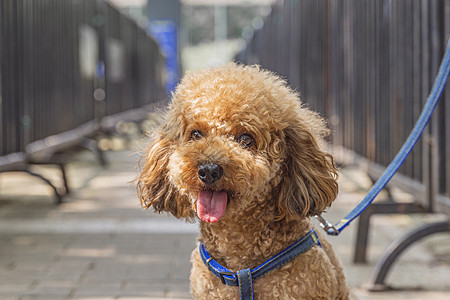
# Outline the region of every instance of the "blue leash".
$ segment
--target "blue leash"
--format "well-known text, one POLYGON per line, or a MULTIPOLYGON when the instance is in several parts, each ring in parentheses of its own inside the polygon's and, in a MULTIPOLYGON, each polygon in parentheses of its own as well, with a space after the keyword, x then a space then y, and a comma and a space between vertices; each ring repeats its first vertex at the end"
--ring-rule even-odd
POLYGON ((370 205, 379 193, 387 184, 400 167, 414 147, 424 130, 431 117, 446 84, 450 71, 450 40, 449 38, 446 48, 445 53, 440 66, 438 74, 434 82, 433 87, 429 95, 422 112, 415 126, 404 144, 393 160, 370 190, 363 200, 344 218, 334 225, 330 223, 321 216, 316 216, 319 221, 322 228, 330 235, 334 235, 336 236, 356 218, 370 205))

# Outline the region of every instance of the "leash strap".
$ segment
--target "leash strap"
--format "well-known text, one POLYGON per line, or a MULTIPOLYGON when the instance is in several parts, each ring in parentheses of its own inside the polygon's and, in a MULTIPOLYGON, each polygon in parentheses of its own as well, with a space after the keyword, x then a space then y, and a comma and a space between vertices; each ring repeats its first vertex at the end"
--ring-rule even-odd
POLYGON ((381 176, 372 187, 362 201, 344 218, 334 225, 333 225, 320 216, 317 216, 322 228, 330 235, 334 235, 336 236, 356 218, 368 207, 379 193, 387 184, 403 163, 419 139, 430 119, 446 84, 450 71, 450 38, 447 43, 446 50, 439 69, 438 74, 435 80, 431 91, 420 116, 412 131, 402 147, 393 160, 385 170, 381 176))
POLYGON ((220 279, 222 283, 231 286, 239 286, 240 296, 242 300, 254 300, 253 285, 253 281, 282 266, 291 261, 296 257, 312 248, 313 246, 317 245, 321 246, 318 234, 312 228, 304 237, 284 250, 280 252, 259 266, 253 269, 243 269, 236 272, 231 271, 221 265, 211 257, 202 243, 199 243, 199 252, 203 262, 214 275, 220 279))

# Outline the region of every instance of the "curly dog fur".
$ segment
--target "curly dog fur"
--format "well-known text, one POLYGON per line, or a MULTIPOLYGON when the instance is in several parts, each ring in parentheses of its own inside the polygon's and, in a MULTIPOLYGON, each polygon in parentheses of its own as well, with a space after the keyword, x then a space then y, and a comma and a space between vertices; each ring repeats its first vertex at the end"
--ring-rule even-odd
MULTIPOLYGON (((301 104, 299 97, 281 78, 256 66, 243 66, 232 63, 222 66, 187 74, 178 85, 163 124, 156 133, 145 154, 143 168, 137 180, 137 187, 142 206, 172 213, 175 217, 191 220, 198 216, 200 220, 200 239, 214 259, 232 271, 256 267, 304 236, 312 227, 309 217, 321 213, 332 203, 338 192, 337 173, 331 156, 322 150, 321 144, 328 131, 322 118, 301 104)), ((321 237, 322 247, 316 246, 280 268, 254 281, 255 299, 348 299, 349 293, 341 265, 328 243, 321 237)), ((196 248, 192 253, 191 292, 196 299, 239 299, 238 288, 224 285, 205 267, 196 248)))

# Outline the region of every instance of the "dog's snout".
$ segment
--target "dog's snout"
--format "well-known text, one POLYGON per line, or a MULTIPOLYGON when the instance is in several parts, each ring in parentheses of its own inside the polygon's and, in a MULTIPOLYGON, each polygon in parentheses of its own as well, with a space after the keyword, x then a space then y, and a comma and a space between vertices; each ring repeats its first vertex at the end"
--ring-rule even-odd
POLYGON ((215 182, 221 178, 223 174, 223 169, 220 165, 213 163, 207 163, 209 164, 204 164, 199 167, 198 175, 201 180, 205 183, 207 184, 211 184, 215 182))

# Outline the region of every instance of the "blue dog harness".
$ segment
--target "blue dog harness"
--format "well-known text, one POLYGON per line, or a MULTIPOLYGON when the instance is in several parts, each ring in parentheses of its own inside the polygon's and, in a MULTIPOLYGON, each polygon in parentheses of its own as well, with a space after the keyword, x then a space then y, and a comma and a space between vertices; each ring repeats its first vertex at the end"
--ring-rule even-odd
POLYGON ((313 246, 317 245, 321 246, 319 237, 313 228, 308 234, 303 237, 298 241, 293 244, 254 269, 249 268, 240 270, 236 272, 232 272, 213 259, 206 250, 205 246, 200 241, 199 248, 199 252, 203 262, 214 275, 220 279, 223 284, 230 286, 238 286, 239 288, 240 299, 245 300, 254 300, 253 281, 282 266, 291 261, 296 257, 312 248, 313 246))

